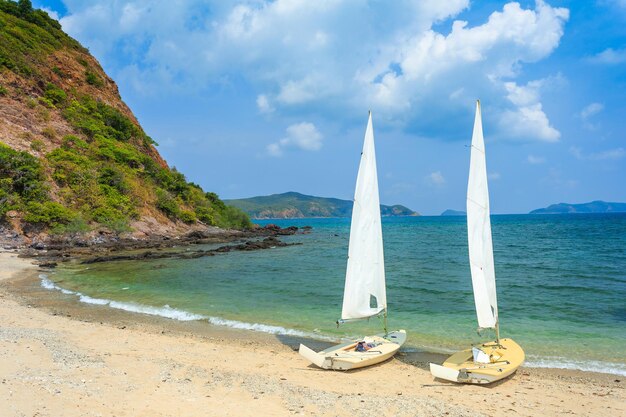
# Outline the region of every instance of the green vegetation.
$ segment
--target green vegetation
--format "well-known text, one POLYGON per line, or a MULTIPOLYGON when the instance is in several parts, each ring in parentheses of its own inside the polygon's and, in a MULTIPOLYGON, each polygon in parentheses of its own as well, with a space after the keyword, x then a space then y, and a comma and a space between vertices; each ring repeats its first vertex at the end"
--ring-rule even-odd
MULTIPOLYGON (((351 217, 353 201, 331 198, 327 198, 305 195, 295 192, 287 192, 287 193, 233 200, 226 200, 225 202, 244 211, 253 218, 288 218, 311 217, 351 217)), ((386 216, 416 216, 420 214, 400 205, 389 206, 381 205, 381 215, 386 216)))
POLYGON ((33 10, 30 2, 22 0, 18 3, 8 0, 0 0, 0 69, 5 68, 23 76, 33 76, 38 72, 36 68, 44 64, 49 54, 64 47, 81 51, 85 51, 80 44, 68 36, 62 31, 59 23, 53 19, 49 17, 47 13, 41 10, 33 10))
POLYGON ((607 202, 598 200, 587 203, 575 204, 565 203, 553 204, 546 208, 537 209, 530 212, 530 214, 560 214, 583 213, 609 213, 626 212, 626 203, 614 202, 607 202))
MULTIPOLYGON (((7 211, 16 210, 25 223, 44 226, 59 233, 89 230, 100 225, 116 231, 130 231, 130 222, 142 215, 155 215, 157 210, 171 219, 191 224, 199 221, 209 225, 231 228, 247 228, 252 225, 246 214, 239 210, 225 205, 216 194, 204 192, 198 185, 188 182, 182 173, 162 165, 153 147, 154 142, 138 125, 119 109, 85 93, 84 86, 70 89, 62 84, 72 70, 56 66, 49 70, 49 57, 56 51, 69 51, 84 68, 85 83, 100 88, 106 88, 102 74, 90 66, 87 51, 62 31, 60 25, 43 11, 33 9, 29 0, 0 0, 0 73, 11 71, 26 82, 30 89, 15 88, 26 106, 40 116, 42 136, 57 147, 39 159, 26 152, 20 152, 0 143, 0 221, 7 221, 7 211), (61 139, 55 129, 46 123, 53 113, 61 115, 75 131, 77 135, 66 135, 61 139)), ((42 152, 46 147, 43 141, 26 132, 23 138, 33 151, 42 152)), ((7 95, 6 89, 0 85, 0 95, 7 95)))
POLYGON ((85 73, 85 75, 87 83, 96 87, 102 87, 104 84, 100 77, 98 75, 91 71, 87 70, 85 73))

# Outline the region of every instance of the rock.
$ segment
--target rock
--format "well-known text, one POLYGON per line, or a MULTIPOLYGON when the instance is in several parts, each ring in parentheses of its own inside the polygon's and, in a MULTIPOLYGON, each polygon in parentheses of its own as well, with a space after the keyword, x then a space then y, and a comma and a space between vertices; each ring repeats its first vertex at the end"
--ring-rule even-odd
POLYGON ((184 239, 188 240, 192 240, 205 239, 210 237, 210 235, 207 231, 199 230, 195 230, 190 232, 183 236, 184 239))
POLYGON ((55 262, 43 262, 39 264, 39 267, 44 268, 55 268, 58 264, 55 262))
POLYGON ((31 244, 30 247, 36 250, 44 250, 45 248, 45 246, 43 242, 35 242, 31 244))

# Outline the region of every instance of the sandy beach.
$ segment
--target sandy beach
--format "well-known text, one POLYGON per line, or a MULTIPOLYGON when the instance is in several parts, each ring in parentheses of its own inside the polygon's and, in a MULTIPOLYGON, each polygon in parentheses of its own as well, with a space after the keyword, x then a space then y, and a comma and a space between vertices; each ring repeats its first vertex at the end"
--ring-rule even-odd
POLYGON ((298 415, 321 416, 477 416, 481 415, 552 416, 564 415, 605 416, 626 415, 623 376, 551 369, 522 369, 509 379, 488 387, 451 384, 433 380, 425 366, 426 358, 419 361, 402 354, 379 366, 347 373, 324 371, 312 367, 293 350, 298 341, 259 333, 239 331, 197 323, 184 323, 74 302, 55 291, 41 289, 37 284, 38 267, 12 253, 0 252, 0 416, 275 416, 298 415))

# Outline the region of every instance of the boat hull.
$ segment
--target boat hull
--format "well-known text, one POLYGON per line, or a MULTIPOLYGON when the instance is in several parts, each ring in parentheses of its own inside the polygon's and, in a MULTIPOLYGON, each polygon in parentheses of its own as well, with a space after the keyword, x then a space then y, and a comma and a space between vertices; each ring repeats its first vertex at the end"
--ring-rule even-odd
POLYGON ((399 330, 386 334, 381 334, 364 338, 380 344, 364 352, 360 352, 354 351, 359 340, 333 346, 320 352, 315 352, 301 343, 299 353, 315 365, 323 369, 339 370, 344 371, 365 367, 377 364, 389 359, 399 350, 406 340, 406 334, 405 330, 399 330))
POLYGON ((430 364, 430 369, 431 373, 434 377, 454 382, 476 384, 489 384, 505 378, 511 375, 523 364, 525 357, 524 351, 516 342, 511 339, 500 339, 499 345, 494 341, 481 344, 477 346, 490 357, 492 358, 492 362, 486 363, 474 362, 471 348, 456 353, 449 357, 442 365, 430 364))

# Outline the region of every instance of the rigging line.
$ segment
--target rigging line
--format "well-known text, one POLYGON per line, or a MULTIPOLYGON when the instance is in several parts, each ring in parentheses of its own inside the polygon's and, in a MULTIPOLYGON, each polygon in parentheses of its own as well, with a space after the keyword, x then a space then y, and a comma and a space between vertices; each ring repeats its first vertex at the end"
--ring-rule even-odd
POLYGON ((485 154, 485 151, 484 150, 479 148, 472 144, 470 145, 469 146, 469 147, 475 149, 483 154, 485 154))

